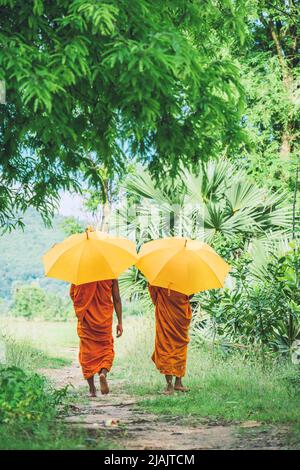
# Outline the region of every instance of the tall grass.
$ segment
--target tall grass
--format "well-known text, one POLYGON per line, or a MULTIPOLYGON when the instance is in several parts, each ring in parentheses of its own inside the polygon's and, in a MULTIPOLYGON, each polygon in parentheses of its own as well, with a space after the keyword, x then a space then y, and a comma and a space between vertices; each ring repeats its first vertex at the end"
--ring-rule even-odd
POLYGON ((31 344, 33 347, 42 351, 49 355, 55 356, 66 357, 70 356, 67 349, 78 346, 78 339, 76 329, 76 322, 54 322, 37 320, 31 321, 22 318, 2 317, 0 315, 0 333, 8 337, 11 337, 18 341, 24 341, 31 344))
POLYGON ((2 361, 8 366, 15 366, 27 370, 35 370, 39 368, 58 368, 71 364, 71 360, 63 357, 53 357, 34 347, 30 341, 25 339, 17 340, 11 336, 3 335, 0 337, 2 356, 2 361))

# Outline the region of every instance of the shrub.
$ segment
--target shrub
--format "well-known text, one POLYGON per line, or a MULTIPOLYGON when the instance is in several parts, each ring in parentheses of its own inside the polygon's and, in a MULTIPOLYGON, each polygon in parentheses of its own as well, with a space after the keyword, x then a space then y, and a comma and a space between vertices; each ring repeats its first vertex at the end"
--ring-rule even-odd
POLYGON ((36 285, 29 284, 27 285, 17 286, 13 292, 13 298, 11 312, 14 316, 21 316, 29 319, 40 318, 46 320, 50 320, 65 321, 73 316, 73 311, 70 300, 53 293, 49 293, 36 285))
POLYGON ((59 405, 61 405, 67 392, 67 388, 56 390, 50 389, 45 378, 35 373, 28 373, 17 367, 4 367, 0 369, 0 424, 11 425, 15 427, 21 427, 24 431, 35 423, 43 421, 49 421, 53 419, 57 413, 59 405))
POLYGON ((41 315, 45 307, 46 301, 46 296, 44 291, 37 286, 29 285, 23 285, 14 289, 13 296, 12 313, 16 316, 22 316, 29 319, 41 315))
POLYGON ((61 227, 65 234, 68 236, 79 233, 84 232, 85 228, 83 224, 76 218, 72 216, 68 217, 66 217, 61 224, 61 227))
POLYGON ((195 323, 195 329, 201 336, 201 329, 205 330, 209 325, 214 338, 218 337, 245 345, 249 345, 263 352, 268 351, 277 351, 284 354, 292 354, 294 342, 300 335, 300 295, 299 286, 300 248, 292 246, 285 256, 279 257, 273 254, 267 265, 254 275, 249 271, 250 261, 245 259, 238 260, 231 273, 235 280, 235 288, 210 291, 196 296, 194 302, 201 305, 201 309, 208 313, 210 317, 204 317, 195 323))

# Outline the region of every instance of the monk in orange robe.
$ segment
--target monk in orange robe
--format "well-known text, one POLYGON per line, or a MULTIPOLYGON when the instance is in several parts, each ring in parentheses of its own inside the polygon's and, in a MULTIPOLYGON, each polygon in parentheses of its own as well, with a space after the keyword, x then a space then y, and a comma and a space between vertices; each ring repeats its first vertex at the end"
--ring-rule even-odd
POLYGON ((155 306, 156 329, 155 348, 152 359, 159 371, 165 375, 167 386, 165 390, 165 394, 171 394, 175 390, 183 392, 189 391, 183 386, 182 379, 186 372, 187 349, 189 341, 188 333, 192 315, 189 299, 187 295, 168 289, 149 285, 149 291, 152 301, 155 306), (175 382, 173 386, 173 377, 175 377, 175 382))
POLYGON ((100 378, 100 390, 103 395, 109 393, 109 389, 107 381, 107 374, 111 369, 114 357, 114 342, 112 334, 113 310, 115 309, 118 321, 117 328, 117 337, 121 336, 123 332, 122 321, 122 305, 119 292, 118 280, 104 280, 78 285, 71 284, 70 295, 73 301, 75 313, 78 319, 77 330, 80 341, 79 361, 81 365, 84 378, 88 380, 90 395, 96 397, 96 388, 94 382, 94 375, 98 373, 100 378))

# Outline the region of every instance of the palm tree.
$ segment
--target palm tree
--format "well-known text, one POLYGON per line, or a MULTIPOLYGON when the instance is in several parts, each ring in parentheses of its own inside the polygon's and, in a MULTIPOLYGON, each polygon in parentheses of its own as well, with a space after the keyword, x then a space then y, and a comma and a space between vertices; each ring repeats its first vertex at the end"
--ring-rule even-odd
MULTIPOLYGON (((201 239, 213 244, 218 234, 222 234, 228 238, 239 235, 249 242, 254 238, 264 238, 268 235, 275 234, 281 235, 290 231, 292 220, 292 209, 285 204, 287 194, 281 193, 271 193, 252 182, 244 171, 240 170, 226 160, 208 162, 200 167, 197 177, 191 171, 185 170, 175 179, 163 179, 158 185, 144 169, 139 169, 135 175, 130 175, 125 182, 125 190, 136 203, 136 209, 126 222, 128 230, 132 233, 136 232, 136 241, 140 243, 158 237, 178 235, 201 239)), ((124 226, 125 211, 121 216, 119 223, 124 226)))
MULTIPOLYGON (((272 193, 258 186, 241 170, 227 160, 219 160, 206 163, 200 166, 196 177, 190 170, 183 170, 175 180, 166 178, 156 184, 149 174, 140 167, 134 175, 130 175, 125 182, 124 188, 132 204, 128 210, 121 204, 119 208, 118 230, 126 229, 126 235, 134 239, 138 246, 149 240, 161 237, 177 235, 204 240, 213 245, 217 242, 220 237, 224 237, 228 240, 240 237, 245 250, 258 239, 263 244, 273 243, 276 239, 280 240, 291 232, 292 220, 292 208, 286 204, 286 194, 272 193)), ((134 267, 121 281, 121 287, 126 296, 145 299, 143 294, 147 283, 134 267)))

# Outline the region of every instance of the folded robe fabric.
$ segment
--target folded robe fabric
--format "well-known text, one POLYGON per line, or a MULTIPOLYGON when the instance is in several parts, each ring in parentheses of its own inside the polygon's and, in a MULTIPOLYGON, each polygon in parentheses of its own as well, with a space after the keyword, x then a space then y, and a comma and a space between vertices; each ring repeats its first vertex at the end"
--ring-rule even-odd
POLYGON ((113 311, 112 290, 113 280, 107 280, 83 284, 78 286, 71 284, 70 295, 73 301, 74 308, 78 321, 77 330, 80 341, 79 361, 81 365, 84 377, 87 379, 97 373, 103 368, 110 370, 114 357, 114 342, 112 334, 113 311))
POLYGON ((189 341, 189 337, 188 333, 192 315, 188 296, 178 292, 161 287, 149 286, 150 295, 155 306, 156 329, 155 344, 155 348, 152 359, 158 369, 162 374, 169 375, 174 375, 178 377, 183 377, 186 371, 187 349, 189 341))

